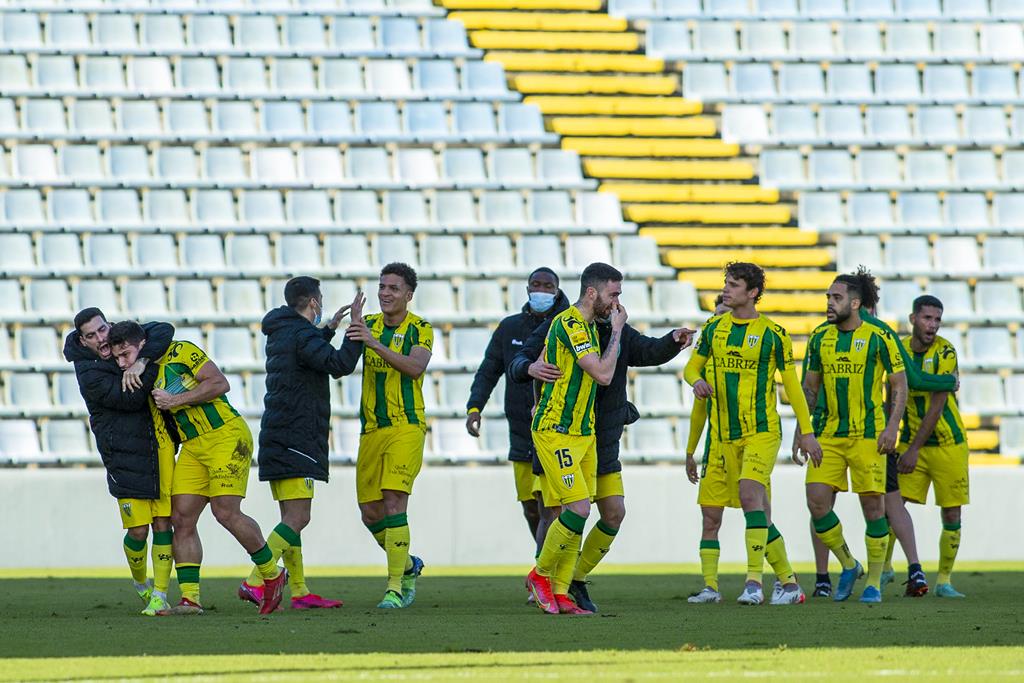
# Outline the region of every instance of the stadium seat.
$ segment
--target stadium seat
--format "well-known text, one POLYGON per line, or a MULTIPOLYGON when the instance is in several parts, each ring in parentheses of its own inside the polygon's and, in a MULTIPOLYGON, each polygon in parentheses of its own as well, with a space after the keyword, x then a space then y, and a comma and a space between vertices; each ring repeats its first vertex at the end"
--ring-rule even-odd
POLYGON ((960 389, 958 393, 958 401, 963 412, 985 415, 998 414, 1004 412, 1006 407, 1003 383, 998 375, 990 374, 962 374, 960 378, 960 389))
POLYGON ((990 237, 983 242, 983 259, 985 271, 993 275, 1006 277, 1007 276, 1024 274, 1024 237, 990 237))
POLYGON ((99 459, 92 453, 90 441, 86 425, 81 419, 50 419, 42 422, 41 427, 42 439, 46 452, 63 462, 94 462, 99 459))
POLYGON ((482 274, 494 274, 506 272, 515 269, 514 260, 511 243, 508 237, 501 235, 494 236, 476 236, 470 241, 469 248, 470 267, 482 274))
MULTIPOLYGON (((943 318, 947 323, 958 322, 972 322, 976 319, 975 309, 967 282, 962 281, 932 281, 927 289, 927 293, 934 295, 943 303, 943 318)), ((908 307, 900 313, 904 315, 911 309, 908 307)))
POLYGON ((163 283, 158 280, 128 280, 124 286, 123 293, 125 304, 125 312, 138 319, 155 318, 159 316, 167 316, 168 312, 167 297, 163 283))
POLYGON ((79 311, 85 308, 94 306, 100 308, 105 314, 113 319, 119 318, 122 313, 122 308, 119 295, 112 280, 108 279, 100 280, 81 280, 72 286, 72 307, 74 311, 79 311))
POLYGON ((978 314, 988 321, 993 322, 1008 322, 1017 321, 1024 317, 1024 311, 1021 304, 1021 292, 1017 285, 1013 282, 982 281, 977 283, 975 290, 976 307, 978 314))
POLYGON ((679 459, 681 452, 671 420, 666 419, 643 419, 631 425, 626 428, 628 443, 628 458, 633 459, 647 459, 651 460, 668 459, 679 459))
POLYGON ((9 373, 5 379, 8 397, 7 405, 14 406, 19 413, 25 415, 32 415, 49 413, 53 407, 50 387, 47 375, 43 373, 23 372, 9 373))
POLYGON ((48 459, 55 460, 55 458, 44 458, 40 446, 40 442, 35 421, 30 419, 5 419, 0 421, 0 457, 9 462, 19 463, 44 461, 48 459))

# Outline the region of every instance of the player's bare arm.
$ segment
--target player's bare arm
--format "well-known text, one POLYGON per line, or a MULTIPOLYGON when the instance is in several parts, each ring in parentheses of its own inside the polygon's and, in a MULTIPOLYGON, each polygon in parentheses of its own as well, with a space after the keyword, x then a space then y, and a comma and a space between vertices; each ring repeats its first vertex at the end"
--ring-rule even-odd
POLYGON ((618 359, 622 331, 628 317, 626 310, 621 304, 615 304, 611 311, 611 323, 612 329, 608 344, 599 358, 594 354, 590 354, 579 359, 578 363, 580 368, 594 379, 594 381, 603 386, 607 386, 613 379, 618 359))
POLYGON ((131 392, 140 389, 143 385, 141 377, 150 359, 140 357, 132 366, 123 372, 122 377, 122 391, 131 392))
POLYGON ((898 438, 899 425, 905 409, 908 395, 908 388, 905 371, 888 375, 889 393, 891 406, 886 427, 878 439, 878 453, 888 453, 895 449, 898 438))
POLYGON ((921 424, 908 448, 899 458, 897 466, 897 471, 903 474, 912 473, 916 467, 920 449, 926 442, 931 435, 939 420, 945 407, 948 397, 948 392, 935 392, 931 396, 928 410, 922 419, 921 424))
POLYGON ((797 428, 794 440, 795 445, 805 454, 813 459, 820 461, 822 454, 821 448, 812 430, 809 409, 804 392, 797 377, 795 367, 790 364, 781 372, 784 387, 797 420, 797 428))
POLYGON ((162 410, 167 410, 186 405, 195 405, 206 403, 226 394, 230 389, 229 381, 213 361, 207 361, 195 376, 197 386, 191 390, 178 394, 173 394, 161 389, 153 389, 152 394, 156 406, 162 410))
POLYGON ((431 358, 431 352, 422 347, 413 347, 408 356, 394 351, 380 343, 362 320, 351 323, 345 335, 350 339, 362 342, 365 346, 371 349, 393 368, 402 374, 414 380, 419 379, 425 371, 431 358))
MULTIPOLYGON (((808 406, 815 406, 821 386, 821 374, 809 370, 805 372, 802 384, 804 398, 808 406)), ((795 463, 802 465, 807 463, 808 456, 815 467, 820 466, 822 459, 820 445, 816 452, 804 452, 803 457, 800 452, 800 439, 801 433, 798 425, 795 433, 792 451, 792 458, 795 463)))

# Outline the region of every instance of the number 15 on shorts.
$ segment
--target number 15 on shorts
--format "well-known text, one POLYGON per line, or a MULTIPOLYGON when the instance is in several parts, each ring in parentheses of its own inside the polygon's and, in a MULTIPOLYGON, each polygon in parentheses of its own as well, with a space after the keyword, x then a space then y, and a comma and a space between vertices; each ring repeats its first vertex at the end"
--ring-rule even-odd
POLYGON ((573 459, 568 448, 564 448, 553 451, 558 459, 559 465, 561 469, 567 469, 573 467, 573 459))

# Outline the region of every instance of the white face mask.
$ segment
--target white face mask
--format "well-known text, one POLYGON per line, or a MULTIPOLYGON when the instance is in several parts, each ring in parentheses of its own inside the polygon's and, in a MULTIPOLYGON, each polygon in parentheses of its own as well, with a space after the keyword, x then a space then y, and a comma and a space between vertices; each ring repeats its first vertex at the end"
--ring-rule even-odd
POLYGON ((544 292, 531 292, 529 295, 529 303, 530 307, 534 312, 543 313, 551 309, 555 300, 555 294, 544 292))

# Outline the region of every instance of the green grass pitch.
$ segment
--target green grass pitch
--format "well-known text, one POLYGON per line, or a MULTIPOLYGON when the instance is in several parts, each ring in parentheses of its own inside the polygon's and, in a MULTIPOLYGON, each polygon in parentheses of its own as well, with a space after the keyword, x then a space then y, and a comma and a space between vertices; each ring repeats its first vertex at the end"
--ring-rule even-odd
POLYGON ((549 617, 524 604, 523 569, 428 571, 421 580, 417 602, 410 610, 386 612, 374 608, 384 588, 383 579, 365 572, 315 572, 309 582, 315 591, 347 601, 340 611, 285 611, 264 618, 234 596, 238 581, 233 572, 202 580, 207 613, 201 617, 148 619, 137 614, 142 606, 124 577, 82 578, 64 573, 44 578, 17 578, 14 572, 0 573, 4 606, 0 622, 0 680, 123 680, 183 676, 192 680, 326 680, 397 681, 590 679, 594 681, 803 679, 858 680, 880 675, 890 680, 1023 680, 1024 672, 1024 566, 964 565, 956 577, 956 586, 970 596, 964 601, 901 598, 898 586, 889 586, 880 607, 815 599, 802 606, 742 608, 733 602, 743 583, 740 574, 723 575, 723 605, 689 605, 684 598, 702 583, 693 567, 606 567, 593 577, 592 595, 602 611, 595 617, 549 617))

